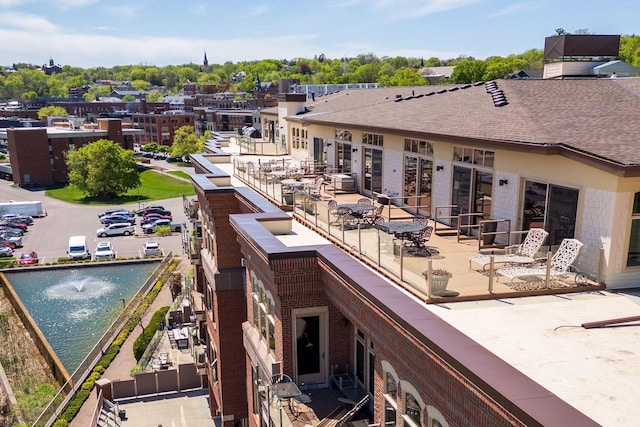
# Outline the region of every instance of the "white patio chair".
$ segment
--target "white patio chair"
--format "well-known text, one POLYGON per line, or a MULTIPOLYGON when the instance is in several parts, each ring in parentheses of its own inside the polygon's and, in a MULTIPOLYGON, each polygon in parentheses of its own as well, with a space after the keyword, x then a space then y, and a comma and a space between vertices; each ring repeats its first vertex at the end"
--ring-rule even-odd
POLYGON ((491 263, 491 257, 493 256, 494 260, 494 265, 498 263, 503 264, 507 263, 512 264, 530 264, 536 261, 534 257, 548 236, 548 232, 540 228, 531 228, 528 232, 523 242, 518 245, 513 245, 505 247, 506 250, 513 250, 515 247, 515 252, 499 255, 477 255, 469 258, 469 269, 473 263, 481 265, 483 270, 491 263))
MULTIPOLYGON (((549 271, 550 277, 554 279, 565 276, 571 273, 571 268, 578 256, 583 243, 575 239, 564 239, 561 243, 558 249, 551 259, 549 271)), ((547 271, 547 264, 533 267, 508 267, 497 269, 498 280, 501 276, 508 277, 512 283, 514 279, 528 277, 546 277, 547 271)))

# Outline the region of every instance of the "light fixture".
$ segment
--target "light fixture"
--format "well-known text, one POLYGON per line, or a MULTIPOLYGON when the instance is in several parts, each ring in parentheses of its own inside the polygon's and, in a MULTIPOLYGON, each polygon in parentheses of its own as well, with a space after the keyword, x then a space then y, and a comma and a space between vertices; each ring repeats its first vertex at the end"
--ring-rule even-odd
POLYGON ((358 151, 358 148, 354 148, 353 147, 352 152, 354 152, 354 153, 358 151))
POLYGON ((444 166, 442 165, 437 165, 436 167, 436 171, 442 171, 444 168, 444 166))
POLYGON ((508 180, 506 179, 500 179, 499 182, 499 186, 503 186, 508 184, 508 180))
POLYGON ((333 143, 329 142, 327 143, 326 144, 327 148, 328 147, 332 146, 332 144, 333 143))

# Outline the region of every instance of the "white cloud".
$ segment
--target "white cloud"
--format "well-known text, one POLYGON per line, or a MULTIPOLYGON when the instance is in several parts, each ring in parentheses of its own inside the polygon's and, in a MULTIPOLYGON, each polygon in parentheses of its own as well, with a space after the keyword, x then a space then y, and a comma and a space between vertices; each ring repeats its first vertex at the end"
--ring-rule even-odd
POLYGON ((10 8, 16 6, 23 6, 27 3, 35 1, 36 0, 0 0, 0 8, 10 8))
MULTIPOLYGON (((3 13, 2 20, 2 26, 7 27, 20 28, 38 33, 49 33, 58 31, 58 27, 54 24, 50 22, 45 18, 41 16, 33 15, 17 12, 9 12, 3 13)), ((3 39, 6 40, 12 40, 15 45, 15 40, 9 39, 3 39)))
POLYGON ((257 5, 257 6, 250 10, 249 15, 252 16, 259 16, 265 14, 270 8, 269 6, 262 4, 261 5, 257 5))
POLYGON ((488 18, 497 18, 514 14, 524 10, 532 10, 540 8, 540 3, 516 3, 508 6, 502 9, 492 13, 486 16, 488 18))
POLYGON ((52 3, 57 7, 63 9, 67 9, 85 6, 91 5, 97 3, 97 0, 56 0, 52 3))
POLYGON ((388 17, 398 19, 414 18, 432 14, 466 7, 485 0, 375 0, 374 6, 380 13, 384 13, 388 17))

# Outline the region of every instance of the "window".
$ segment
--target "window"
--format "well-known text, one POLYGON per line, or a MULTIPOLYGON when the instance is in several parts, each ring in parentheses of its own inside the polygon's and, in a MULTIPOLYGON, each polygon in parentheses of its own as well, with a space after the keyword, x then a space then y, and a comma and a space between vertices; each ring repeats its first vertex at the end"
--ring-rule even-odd
POLYGON ((385 372, 384 377, 384 391, 383 395, 384 403, 384 422, 385 426, 396 426, 397 410, 397 382, 395 377, 389 372, 385 372))
POLYGON ((564 238, 574 238, 579 193, 577 189, 568 188, 542 182, 526 181, 525 186, 523 205, 522 220, 524 230, 534 227, 543 228, 550 233, 547 241, 548 245, 559 245, 564 238))
POLYGON ((209 352, 209 357, 210 371, 213 382, 217 382, 219 377, 218 376, 218 367, 217 350, 213 341, 210 341, 209 352))
POLYGON ((255 277, 254 273, 250 273, 251 277, 252 305, 252 317, 253 325, 260 333, 260 337, 265 343, 271 351, 275 351, 276 347, 275 336, 275 321, 274 316, 275 308, 275 304, 272 298, 263 287, 261 282, 255 277))
POLYGON ((634 196, 632 215, 630 236, 627 260, 627 267, 635 267, 640 266, 640 192, 636 192, 634 196))
POLYGON ((478 149, 474 149, 467 147, 454 146, 454 151, 453 160, 455 161, 472 164, 493 168, 494 164, 495 152, 487 150, 478 149))
POLYGON ((337 171, 340 173, 350 174, 352 171, 352 145, 349 143, 337 142, 337 171))
POLYGON ((410 152, 418 154, 424 154, 433 155, 433 149, 432 144, 428 142, 423 140, 409 139, 404 139, 404 150, 410 152))
POLYGON ((415 397, 410 393, 405 393, 404 406, 404 411, 403 418, 405 427, 413 427, 421 425, 421 409, 419 404, 415 397))
POLYGON ((362 134, 362 143, 368 145, 378 146, 382 147, 383 145, 383 135, 379 134, 367 133, 366 132, 362 134))
POLYGON ((356 334, 356 338, 355 371, 356 378, 364 387, 365 381, 365 337, 363 332, 358 330, 356 334))

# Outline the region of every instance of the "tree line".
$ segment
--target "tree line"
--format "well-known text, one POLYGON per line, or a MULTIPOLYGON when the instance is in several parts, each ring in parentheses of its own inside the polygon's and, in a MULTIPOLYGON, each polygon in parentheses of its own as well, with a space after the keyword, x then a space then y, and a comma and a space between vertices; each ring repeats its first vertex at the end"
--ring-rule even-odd
MULTIPOLYGON (((198 84, 216 84, 224 91, 235 92, 251 92, 257 80, 277 84, 282 79, 299 79, 301 84, 318 84, 377 83, 384 86, 410 86, 431 84, 420 73, 420 67, 455 66, 451 79, 440 83, 471 83, 502 78, 515 71, 522 69, 542 70, 544 51, 540 49, 531 49, 519 54, 489 57, 483 60, 468 56, 444 60, 438 58, 386 57, 378 58, 374 53, 362 54, 352 58, 329 59, 322 54, 313 58, 299 58, 288 60, 269 59, 257 61, 228 62, 206 66, 197 64, 171 65, 162 67, 143 65, 127 65, 84 69, 67 65, 63 66, 61 73, 46 75, 36 65, 21 63, 10 66, 0 66, 0 100, 27 100, 39 97, 67 98, 69 88, 90 87, 84 99, 90 101, 110 94, 110 87, 97 85, 100 80, 129 81, 133 89, 142 91, 149 90, 149 101, 160 100, 163 95, 176 95, 186 81, 198 84)), ((626 35, 621 37, 620 59, 640 69, 640 36, 626 35)))

